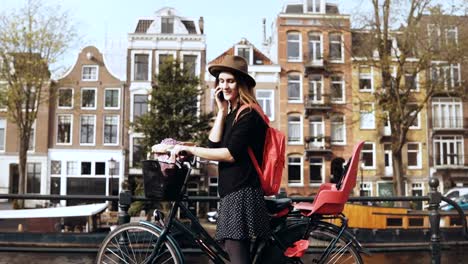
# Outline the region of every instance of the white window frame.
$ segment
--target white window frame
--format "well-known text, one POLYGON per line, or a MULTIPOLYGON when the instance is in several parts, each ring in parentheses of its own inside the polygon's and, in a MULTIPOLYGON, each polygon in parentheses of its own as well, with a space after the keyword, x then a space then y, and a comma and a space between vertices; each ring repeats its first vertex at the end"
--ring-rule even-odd
POLYGON ((449 45, 448 33, 452 31, 453 32, 455 33, 455 45, 458 46, 458 27, 456 26, 452 26, 449 28, 445 29, 445 36, 446 44, 449 45))
POLYGON ((288 155, 287 166, 289 167, 290 164, 297 165, 301 166, 300 167, 300 182, 294 183, 290 183, 289 180, 289 174, 287 179, 288 183, 288 187, 297 187, 304 186, 304 165, 303 156, 301 155, 295 155, 291 154, 293 155, 288 155), (290 156, 292 158, 299 158, 300 160, 299 164, 297 163, 290 163, 289 160, 290 156))
MULTIPOLYGON (((171 55, 173 60, 175 60, 177 55, 176 52, 177 51, 163 51, 157 50, 155 56, 156 61, 155 68, 156 68, 155 71, 156 74, 159 74, 159 66, 160 62, 159 59, 159 55, 171 55)), ((199 67, 200 64, 198 63, 197 67, 199 67)), ((194 54, 190 54, 188 55, 192 55, 194 54)))
POLYGON ((85 115, 80 115, 80 121, 79 132, 80 130, 79 144, 82 146, 95 146, 96 142, 96 115, 84 114, 85 115), (83 124, 82 123, 82 118, 84 117, 93 117, 94 122, 93 125, 93 139, 92 143, 82 143, 81 134, 81 129, 83 124))
POLYGON ((315 156, 311 156, 313 157, 309 157, 309 186, 312 186, 317 187, 321 185, 321 184, 325 182, 325 164, 324 159, 323 157, 315 156), (321 172, 320 176, 321 180, 320 182, 316 182, 312 183, 310 177, 310 166, 314 164, 317 165, 319 165, 319 163, 312 163, 311 164, 310 159, 320 159, 321 161, 320 166, 321 164, 321 172))
MULTIPOLYGON (((412 92, 420 92, 419 75, 419 73, 416 73, 415 77, 415 81, 416 85, 413 90, 410 91, 412 92)), ((406 73, 404 74, 405 80, 405 86, 406 84, 406 77, 408 76, 412 76, 412 74, 410 73, 406 73)))
POLYGON ((436 34, 437 40, 437 48, 434 50, 437 51, 441 49, 441 31, 439 27, 437 25, 433 24, 427 24, 428 39, 432 49, 436 48, 433 46, 432 39, 432 34, 436 34))
POLYGON ((82 87, 80 91, 81 97, 80 103, 81 109, 86 110, 96 110, 97 108, 97 88, 93 87, 82 87), (94 92, 94 105, 93 107, 89 107, 83 106, 83 92, 87 90, 93 90, 94 92))
POLYGON ((64 87, 60 88, 59 87, 57 94, 57 108, 60 109, 73 109, 74 105, 74 95, 75 89, 71 88, 64 87), (60 95, 60 91, 62 90, 70 90, 72 91, 71 106, 61 106, 59 105, 60 95))
POLYGON ((152 78, 152 74, 151 76, 152 71, 151 66, 152 68, 152 53, 154 53, 150 50, 132 50, 131 53, 131 66, 130 64, 131 70, 131 80, 135 82, 150 82, 152 78), (138 55, 136 54, 141 55, 139 54, 148 55, 148 80, 135 80, 135 55, 138 55))
MULTIPOLYGON (((420 110, 417 114, 417 119, 416 117, 417 122, 417 126, 412 126, 414 125, 409 126, 409 129, 412 130, 416 130, 421 129, 421 112, 420 110)), ((416 105, 416 106, 418 105, 414 104, 412 105, 416 105)))
POLYGON ((319 74, 310 74, 308 80, 309 78, 309 101, 313 103, 320 103, 320 104, 324 102, 324 85, 323 76, 319 74), (320 100, 317 99, 317 95, 320 95, 320 100), (319 79, 315 79, 314 77, 320 77, 319 79))
POLYGON ((331 144, 334 145, 346 145, 347 143, 346 123, 346 116, 343 114, 335 114, 330 117, 330 127, 331 131, 330 136, 331 144), (343 142, 334 142, 333 139, 334 132, 333 129, 333 124, 337 122, 335 122, 333 121, 333 117, 339 117, 337 116, 342 117, 343 122, 342 125, 342 130, 343 130, 342 134, 343 138, 343 142))
POLYGON ((462 81, 461 74, 461 67, 460 63, 450 64, 446 64, 446 62, 440 61, 433 61, 431 67, 430 72, 430 79, 433 83, 434 81, 434 70, 437 72, 438 78, 443 78, 444 83, 443 83, 445 91, 446 90, 451 90, 457 88, 456 84, 460 85, 462 81), (454 75, 455 71, 456 68, 457 70, 457 76, 454 75), (446 76, 447 70, 448 70, 450 76, 446 76))
POLYGON ((103 145, 108 146, 115 146, 119 145, 120 140, 119 136, 120 126, 120 115, 104 115, 103 118, 103 124, 102 139, 103 145), (117 119, 117 127, 116 142, 114 143, 105 143, 105 133, 106 121, 106 117, 116 117, 117 119))
POLYGON ((275 119, 275 99, 274 101, 275 95, 274 90, 268 89, 255 89, 256 94, 256 98, 262 109, 265 109, 267 103, 268 105, 269 103, 271 111, 271 115, 267 115, 270 121, 274 121, 275 119), (269 93, 269 96, 267 97, 261 97, 259 96, 259 92, 265 93, 269 93))
MULTIPOLYGON (((195 76, 200 76, 201 55, 200 52, 186 51, 182 51, 180 54, 181 68, 183 68, 184 64, 184 56, 187 55, 193 55, 198 57, 196 59, 195 76)), ((158 54, 158 58, 159 60, 159 56, 158 54)), ((156 67, 159 67, 159 63, 158 66, 156 67)), ((159 68, 158 71, 159 73, 159 68)))
POLYGON ((361 103, 360 108, 361 106, 360 113, 360 129, 363 130, 369 130, 374 129, 376 128, 375 121, 375 105, 376 104, 372 103, 364 102, 366 103, 361 103), (369 112, 362 110, 362 107, 365 105, 370 105, 372 110, 373 111, 369 112), (366 117, 368 116, 369 120, 364 123, 362 121, 364 117, 366 117), (364 126, 365 123, 366 125, 369 121, 369 125, 364 126), (372 116, 372 120, 371 118, 372 116))
POLYGON ((320 148, 325 146, 325 139, 324 141, 325 133, 325 126, 324 117, 321 115, 313 115, 309 117, 309 137, 310 135, 309 147, 316 148, 320 148))
POLYGON ((297 99, 290 99, 288 95, 288 103, 303 103, 303 86, 302 81, 303 83, 302 75, 298 73, 292 72, 287 75, 287 85, 288 93, 289 95, 289 83, 299 83, 299 98, 297 99), (289 80, 289 76, 299 76, 299 80, 297 82, 296 80, 292 81, 289 80))
POLYGON ((383 147, 384 159, 384 176, 389 177, 393 177, 393 163, 392 154, 391 143, 385 143, 381 146, 383 147), (386 166, 385 161, 385 156, 388 155, 388 159, 389 163, 388 166, 386 166), (385 149, 386 145, 390 147, 390 149, 385 149))
POLYGON ((325 4, 324 0, 308 0, 308 1, 304 1, 303 8, 306 12, 304 13, 325 13, 325 4), (312 1, 311 2, 311 10, 313 11, 309 11, 308 5, 309 7, 309 1, 312 1))
POLYGON ((0 129, 3 129, 3 139, 1 143, 0 141, 0 146, 3 146, 3 148, 0 148, 0 152, 2 152, 2 153, 6 151, 6 146, 7 128, 7 119, 1 118, 0 119, 0 129))
POLYGON ((329 45, 330 47, 332 44, 337 44, 336 41, 332 41, 330 37, 332 36, 330 35, 339 35, 340 37, 341 59, 332 59, 330 55, 331 49, 329 46, 329 50, 329 52, 330 62, 335 63, 344 63, 344 37, 342 33, 340 32, 331 32, 333 33, 329 33, 329 45))
POLYGON ((79 176, 81 174, 81 170, 78 165, 79 165, 79 162, 77 161, 66 161, 66 175, 69 176, 79 176))
POLYGON ((359 65, 358 68, 358 78, 359 76, 358 82, 358 86, 359 92, 365 92, 372 93, 374 90, 374 82, 373 77, 374 73, 373 70, 373 66, 367 65, 359 65), (359 81, 362 79, 369 79, 370 81, 370 86, 372 86, 368 89, 362 89, 361 90, 359 81), (361 68, 367 68, 368 66, 370 73, 361 73, 361 68))
POLYGON ((287 32, 287 37, 286 42, 287 40, 286 51, 287 61, 290 62, 302 62, 302 37, 301 33, 296 31, 291 31, 293 32, 287 32), (298 53, 298 57, 296 58, 290 58, 288 52, 288 47, 290 42, 292 43, 296 43, 297 41, 299 48, 298 53), (289 35, 295 35, 299 36, 299 39, 290 41, 288 38, 289 35))
POLYGON ((299 114, 289 114, 287 115, 288 119, 288 135, 289 133, 289 129, 291 125, 290 120, 289 122, 289 117, 299 117, 299 121, 294 121, 293 124, 296 125, 298 124, 299 126, 299 130, 300 134, 299 137, 299 141, 289 141, 289 134, 287 139, 288 141, 288 145, 303 145, 303 115, 299 114))
POLYGON ((419 142, 407 142, 407 157, 408 169, 412 170, 415 169, 422 169, 422 144, 419 142), (413 166, 410 166, 408 156, 410 152, 412 153, 416 153, 417 155, 417 165, 413 166), (418 150, 417 151, 411 150, 409 150, 408 145, 416 145, 418 146, 418 150))
POLYGON ((464 116, 463 115, 463 104, 460 98, 449 98, 444 97, 440 98, 432 98, 432 115, 433 119, 432 126, 435 129, 450 129, 454 128, 459 129, 463 129, 464 116))
POLYGON ((323 34, 319 32, 313 31, 312 31, 308 33, 308 40, 309 56, 309 62, 315 65, 323 65, 324 54, 323 53, 323 34), (320 53, 320 57, 317 56, 317 53, 316 44, 319 44, 320 53), (319 41, 315 40, 311 40, 311 36, 317 36, 319 37, 319 41), (311 48, 312 46, 312 50, 310 50, 311 48))
POLYGON ((369 170, 375 170, 376 168, 376 144, 373 142, 365 142, 365 145, 372 145, 372 150, 366 150, 363 148, 361 152, 364 153, 372 153, 372 160, 373 158, 372 166, 366 166, 364 161, 361 163, 362 169, 369 170))
POLYGON ((97 65, 84 65, 82 66, 81 79, 83 81, 98 81, 99 77, 99 66, 97 65), (91 74, 89 78, 85 78, 85 72, 84 74, 85 68, 94 68, 96 72, 95 76, 94 77, 96 78, 91 78, 93 77, 92 74, 91 74))
POLYGON ((249 54, 248 63, 249 65, 253 65, 254 64, 253 59, 254 56, 253 51, 253 47, 250 45, 235 45, 234 52, 235 55, 238 56, 239 52, 238 53, 239 49, 249 49, 249 54))
POLYGON ((109 110, 116 110, 120 109, 121 95, 121 89, 119 88, 105 88, 104 90, 104 94, 103 103, 104 109, 109 110), (117 106, 115 107, 110 107, 106 106, 106 99, 107 91, 111 91, 113 90, 117 90, 118 92, 117 106))
POLYGON ((370 196, 374 196, 372 187, 373 183, 372 182, 368 182, 364 181, 365 182, 360 182, 359 188, 360 189, 358 190, 369 191, 370 196))
POLYGON ((333 84, 340 84, 341 86, 342 92, 342 96, 341 100, 336 100, 330 95, 330 99, 332 103, 338 104, 342 104, 346 103, 346 93, 344 77, 343 75, 334 75, 330 77, 331 86, 330 86, 331 88, 333 84), (333 77, 340 77, 341 79, 341 81, 335 81, 334 82, 333 77))
POLYGON ((56 119, 57 121, 55 128, 56 132, 56 145, 72 145, 73 141, 73 115, 71 114, 58 114, 56 119), (58 142, 58 136, 59 132, 58 128, 59 122, 59 117, 61 116, 66 116, 70 117, 70 133, 69 137, 70 141, 71 142, 67 143, 58 142))
POLYGON ((464 140, 463 136, 455 135, 440 135, 434 137, 433 141, 434 157, 434 167, 438 168, 445 167, 457 167, 464 166, 464 140), (442 164, 442 160, 444 156, 449 154, 458 156, 458 164, 442 164), (436 152, 438 149, 442 151, 445 148, 442 148, 442 144, 453 144, 454 148, 453 153, 441 153, 436 152), (458 148, 456 147, 461 145, 461 153, 458 153, 458 148), (440 161, 440 165, 437 165, 437 157, 440 161), (439 148, 436 147, 437 144, 441 145, 439 148))

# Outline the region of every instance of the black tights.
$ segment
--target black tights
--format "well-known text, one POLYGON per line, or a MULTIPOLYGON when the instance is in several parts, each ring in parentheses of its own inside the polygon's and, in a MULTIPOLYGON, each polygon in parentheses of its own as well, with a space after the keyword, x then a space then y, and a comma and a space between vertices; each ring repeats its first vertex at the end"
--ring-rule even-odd
POLYGON ((229 255, 230 261, 231 264, 249 264, 251 263, 250 256, 250 241, 248 240, 234 240, 226 239, 224 243, 225 247, 226 250, 229 255))

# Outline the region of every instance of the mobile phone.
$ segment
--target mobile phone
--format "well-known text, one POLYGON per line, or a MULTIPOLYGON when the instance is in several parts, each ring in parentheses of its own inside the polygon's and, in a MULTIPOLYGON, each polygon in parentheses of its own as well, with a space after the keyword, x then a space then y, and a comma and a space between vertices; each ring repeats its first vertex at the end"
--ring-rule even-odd
POLYGON ((219 95, 217 95, 220 100, 222 101, 226 100, 224 98, 223 92, 222 91, 217 94, 219 95))

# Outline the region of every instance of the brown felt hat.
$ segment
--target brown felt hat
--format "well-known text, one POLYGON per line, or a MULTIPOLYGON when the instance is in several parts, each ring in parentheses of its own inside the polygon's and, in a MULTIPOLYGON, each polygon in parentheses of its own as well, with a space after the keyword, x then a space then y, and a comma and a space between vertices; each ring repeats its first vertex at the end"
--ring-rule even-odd
POLYGON ((219 74, 224 71, 233 73, 238 76, 239 76, 245 80, 251 89, 256 86, 256 82, 253 77, 248 74, 248 63, 243 57, 237 56, 226 55, 223 59, 220 64, 216 64, 208 66, 208 70, 214 77, 218 77, 219 74))

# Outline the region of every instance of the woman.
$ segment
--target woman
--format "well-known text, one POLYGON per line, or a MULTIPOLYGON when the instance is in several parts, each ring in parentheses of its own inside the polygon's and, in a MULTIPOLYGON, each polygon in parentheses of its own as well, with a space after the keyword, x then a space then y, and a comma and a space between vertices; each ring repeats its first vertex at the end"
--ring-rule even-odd
POLYGON ((216 240, 223 241, 232 263, 250 263, 250 241, 254 238, 264 237, 270 235, 269 222, 269 216, 267 212, 257 172, 248 154, 247 148, 251 147, 260 166, 263 160, 262 156, 267 126, 259 114, 250 107, 245 108, 236 118, 237 112, 242 105, 257 104, 253 88, 256 84, 255 80, 249 75, 247 62, 240 56, 225 56, 220 64, 209 66, 208 70, 216 78, 215 85, 215 97, 218 110, 214 124, 209 136, 209 148, 177 145, 173 148, 172 153, 177 156, 182 150, 202 158, 219 161, 219 177, 218 186, 221 199, 217 223, 216 240))

